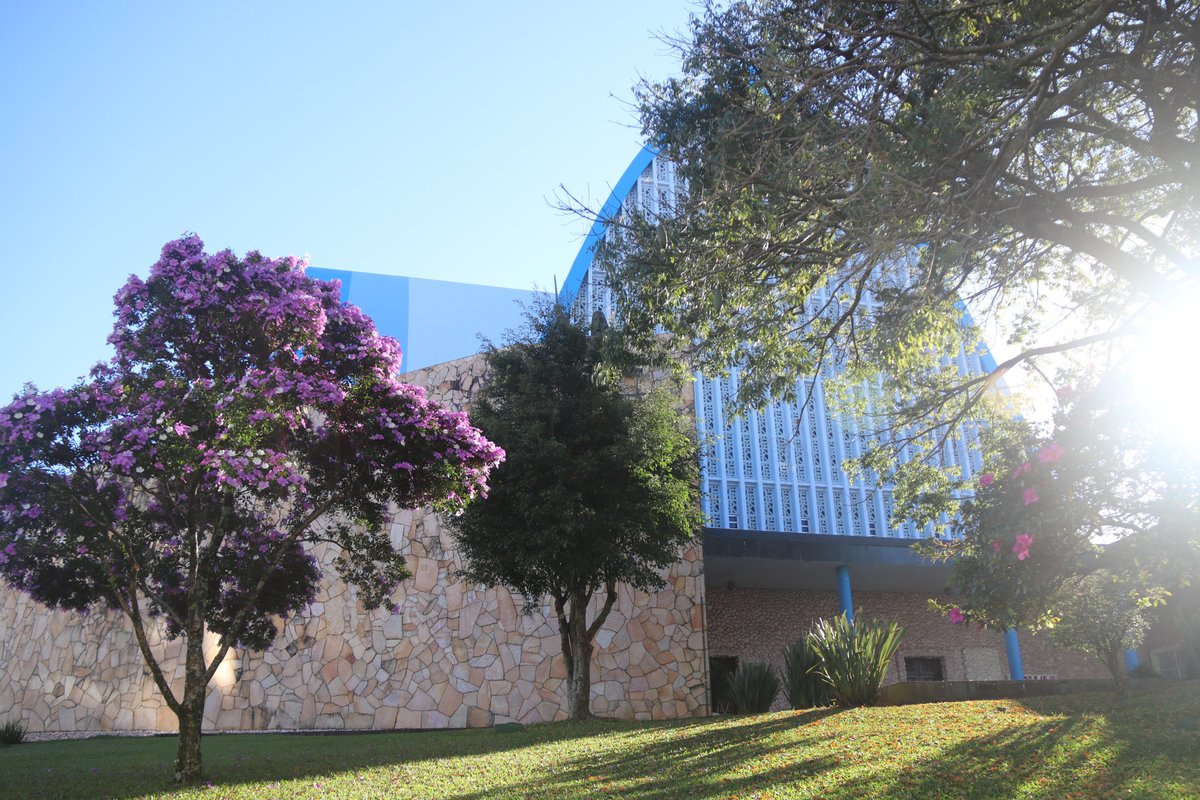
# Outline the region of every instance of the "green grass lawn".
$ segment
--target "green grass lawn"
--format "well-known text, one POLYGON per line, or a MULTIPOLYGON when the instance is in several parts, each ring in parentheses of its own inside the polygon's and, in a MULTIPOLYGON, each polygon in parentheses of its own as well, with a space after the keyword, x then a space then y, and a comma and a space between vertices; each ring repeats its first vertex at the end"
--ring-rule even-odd
POLYGON ((1121 702, 1102 694, 1017 701, 984 701, 841 711, 829 710, 656 723, 605 722, 544 724, 508 734, 489 730, 353 735, 247 735, 206 737, 203 750, 209 786, 177 791, 169 781, 175 739, 110 739, 26 744, 0 749, 0 796, 17 798, 164 797, 197 798, 686 798, 825 798, 831 800, 870 798, 1088 798, 1200 798, 1200 682, 1192 681, 1138 694, 1121 702))

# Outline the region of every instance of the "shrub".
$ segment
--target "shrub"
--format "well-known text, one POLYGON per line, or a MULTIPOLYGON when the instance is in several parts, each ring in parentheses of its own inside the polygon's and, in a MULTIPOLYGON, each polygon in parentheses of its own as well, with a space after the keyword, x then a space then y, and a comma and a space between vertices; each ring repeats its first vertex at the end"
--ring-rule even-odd
POLYGON ((1140 663, 1138 666, 1129 672, 1129 677, 1143 679, 1157 679, 1162 677, 1149 663, 1140 663))
POLYGON ((739 667, 729 678, 729 692, 735 703, 739 713, 762 713, 769 710, 780 690, 781 684, 775 669, 768 664, 757 662, 749 662, 739 667))
POLYGON ((19 744, 24 740, 27 730, 20 722, 11 721, 3 724, 0 728, 0 744, 7 746, 19 744))
POLYGON ((852 624, 843 613, 837 618, 819 620, 809 637, 810 645, 822 661, 818 670, 831 687, 837 704, 844 707, 870 705, 877 699, 889 662, 897 650, 904 631, 898 624, 861 620, 852 624))
POLYGON ((831 687, 819 670, 822 661, 806 636, 784 649, 784 692, 791 709, 805 709, 828 705, 833 698, 831 687))

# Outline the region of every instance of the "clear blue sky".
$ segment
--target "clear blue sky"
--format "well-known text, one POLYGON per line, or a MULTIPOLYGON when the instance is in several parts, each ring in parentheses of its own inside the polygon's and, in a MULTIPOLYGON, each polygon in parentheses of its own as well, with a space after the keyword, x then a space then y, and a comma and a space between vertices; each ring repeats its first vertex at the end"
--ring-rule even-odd
POLYGON ((695 8, 685 0, 423 4, 404 2, 118 2, 5 0, 0 7, 0 266, 4 279, 0 350, 0 403, 30 379, 43 388, 69 384, 107 353, 113 294, 131 272, 145 275, 163 243, 188 230, 197 232, 211 249, 260 250, 266 255, 307 254, 316 266, 527 288, 563 280, 586 226, 550 207, 560 185, 598 205, 641 146, 630 88, 640 76, 661 79, 677 72, 676 56, 654 34, 682 32, 695 8))

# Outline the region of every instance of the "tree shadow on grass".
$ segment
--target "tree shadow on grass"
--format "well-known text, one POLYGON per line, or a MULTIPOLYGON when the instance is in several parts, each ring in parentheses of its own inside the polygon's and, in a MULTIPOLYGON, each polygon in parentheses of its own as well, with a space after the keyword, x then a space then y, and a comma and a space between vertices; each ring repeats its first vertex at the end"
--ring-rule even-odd
MULTIPOLYGON (((534 745, 549 738, 572 738, 590 735, 585 727, 535 726, 514 734, 500 734, 489 731, 446 731, 349 734, 206 734, 202 741, 204 782, 214 785, 312 779, 338 772, 373 769, 435 757, 481 754, 534 745)), ((179 789, 171 777, 178 741, 174 736, 138 738, 112 736, 76 741, 51 741, 24 745, 0 751, 0 797, 57 798, 101 797, 130 798, 179 789)))
POLYGON ((1182 692, 1144 701, 1135 697, 1117 703, 1107 695, 1043 698, 1023 702, 1003 701, 956 715, 930 706, 914 709, 907 720, 879 720, 867 711, 856 726, 853 713, 833 727, 807 724, 829 716, 829 711, 769 718, 745 718, 719 726, 677 730, 675 738, 635 747, 611 746, 596 754, 566 760, 535 780, 498 783, 476 793, 459 795, 467 800, 495 797, 617 797, 653 800, 768 796, 780 793, 822 797, 828 800, 972 798, 1043 798, 1047 800, 1200 798, 1200 736, 1169 722, 1200 715, 1200 694, 1182 692), (979 714, 997 714, 993 724, 979 714))
MULTIPOLYGON (((804 795, 834 800, 964 798, 1186 798, 1200 798, 1200 732, 1181 724, 1200 717, 1200 693, 1195 682, 1158 694, 1140 694, 1118 703, 1106 695, 1052 697, 1027 700, 837 712, 831 709, 764 716, 698 719, 656 723, 603 722, 542 724, 510 735, 486 730, 367 735, 250 735, 205 737, 205 771, 215 790, 195 797, 375 797, 536 798, 619 797, 652 800, 804 795)), ((0 750, 0 797, 139 797, 176 790, 170 781, 175 738, 45 743, 0 750)))
POLYGON ((1103 694, 1037 698, 1013 703, 1031 714, 1029 723, 969 739, 899 769, 890 768, 863 775, 824 794, 827 800, 848 800, 866 797, 885 797, 900 800, 928 800, 932 798, 1007 798, 1018 796, 1032 800, 1103 800, 1107 798, 1200 798, 1200 732, 1190 734, 1174 722, 1200 716, 1200 692, 1180 692, 1175 688, 1158 700, 1133 695, 1121 701, 1103 694))
MULTIPOLYGON (((671 740, 632 752, 636 740, 648 723, 605 721, 535 725, 514 733, 500 733, 490 730, 362 734, 266 734, 208 735, 202 740, 205 782, 216 788, 303 781, 314 785, 331 776, 390 769, 402 785, 422 773, 423 761, 510 753, 514 762, 521 761, 521 751, 550 745, 570 750, 573 741, 592 737, 605 742, 597 747, 596 768, 615 769, 622 775, 636 775, 639 769, 661 771, 662 761, 698 746, 704 754, 687 759, 699 774, 755 756, 762 750, 753 746, 755 740, 834 712, 830 709, 782 717, 747 717, 725 722, 709 718, 658 723, 650 726, 671 740)), ((111 797, 132 798, 179 790, 172 780, 172 766, 178 742, 175 737, 130 738, 104 737, 80 741, 58 741, 22 745, 0 753, 0 797, 45 798, 111 797)), ((488 797, 509 791, 500 786, 467 796, 488 797)), ((542 773, 528 785, 545 786, 542 773)), ((581 764, 569 769, 582 774, 589 768, 581 764)))
POLYGON ((725 798, 769 789, 787 776, 821 774, 836 764, 832 757, 814 754, 818 746, 830 737, 816 728, 805 732, 804 727, 840 712, 832 707, 781 715, 716 718, 671 727, 669 735, 647 745, 636 729, 614 734, 609 745, 593 755, 564 760, 547 773, 529 781, 514 781, 456 797, 460 800, 480 800, 497 797, 614 797, 650 800, 725 798), (789 745, 781 748, 780 736, 788 739, 789 745))

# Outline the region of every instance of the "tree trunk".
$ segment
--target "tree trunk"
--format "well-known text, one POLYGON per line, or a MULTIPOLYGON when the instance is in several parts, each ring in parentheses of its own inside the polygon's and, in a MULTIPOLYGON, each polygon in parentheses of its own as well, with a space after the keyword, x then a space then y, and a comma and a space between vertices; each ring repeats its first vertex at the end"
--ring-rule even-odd
POLYGON ((1123 649, 1111 649, 1107 651, 1104 657, 1105 664, 1114 680, 1115 686, 1115 693, 1118 700, 1123 699, 1125 695, 1125 679, 1124 667, 1122 660, 1123 649))
POLYGON ((568 683, 569 715, 572 720, 583 720, 592 718, 590 707, 590 695, 591 683, 590 670, 593 648, 587 629, 586 618, 587 596, 572 597, 569 625, 570 632, 569 636, 571 651, 569 660, 568 683))
POLYGON ((179 742, 174 777, 176 783, 197 783, 201 776, 201 741, 205 696, 208 682, 203 655, 203 628, 199 635, 188 634, 186 645, 186 664, 184 694, 180 709, 177 713, 179 724, 179 742))

